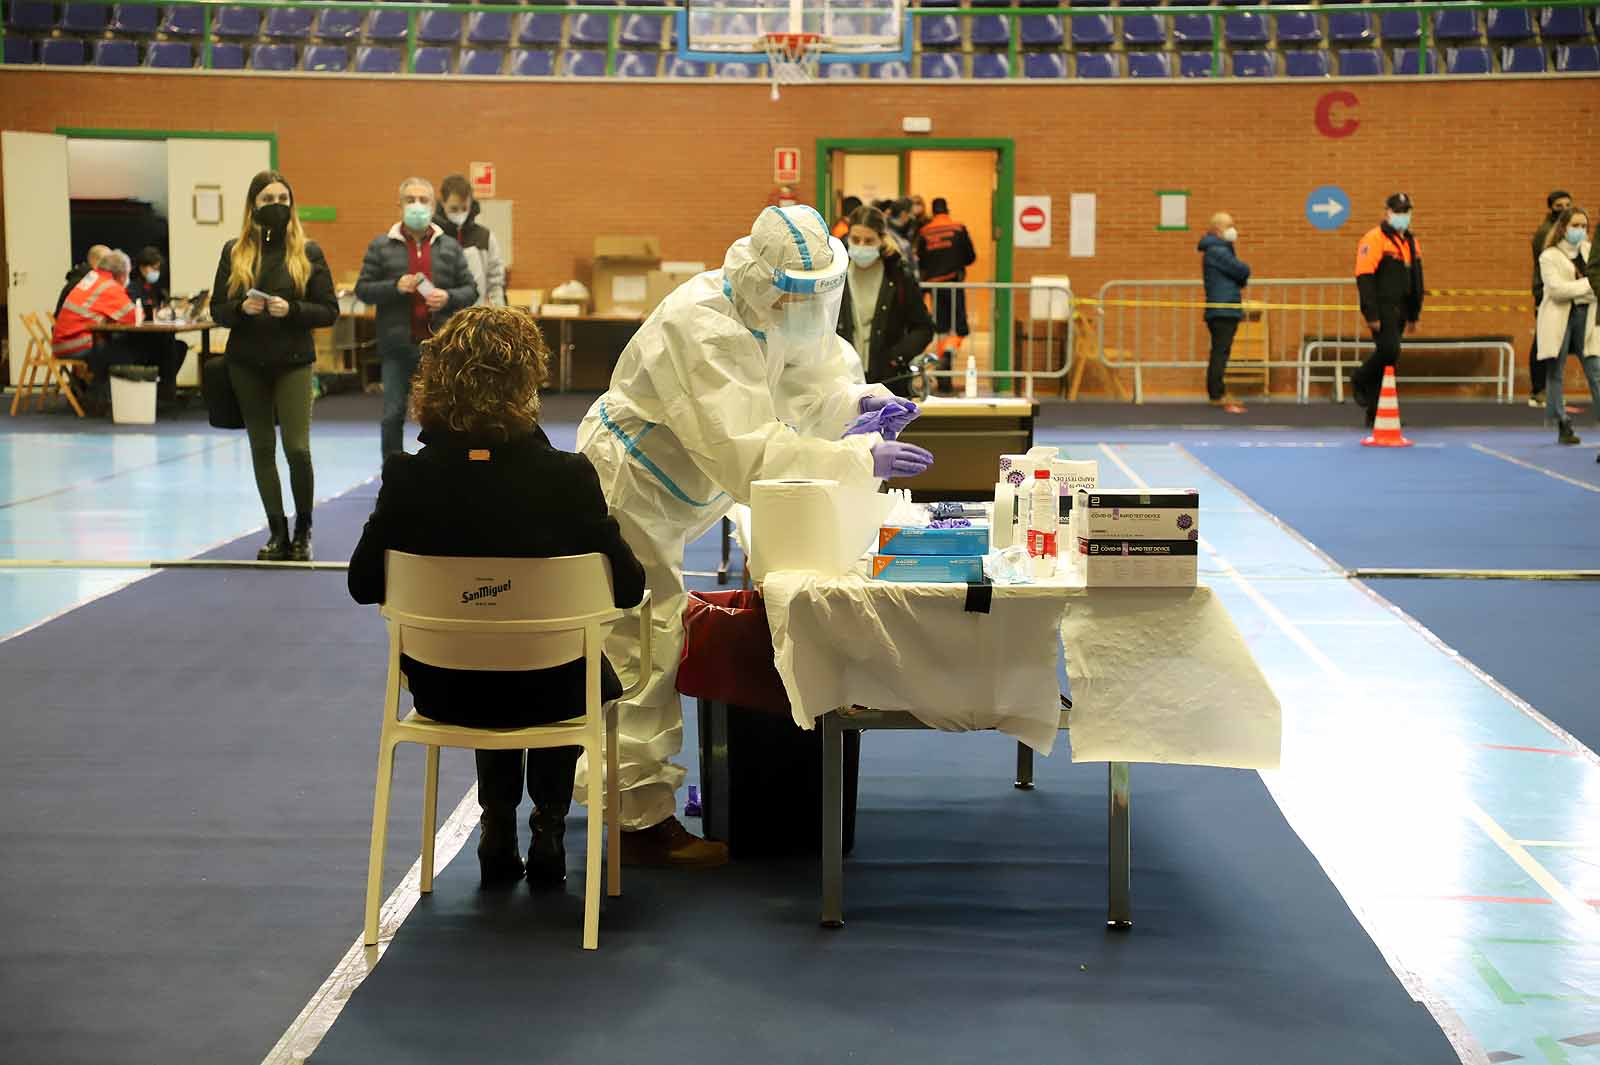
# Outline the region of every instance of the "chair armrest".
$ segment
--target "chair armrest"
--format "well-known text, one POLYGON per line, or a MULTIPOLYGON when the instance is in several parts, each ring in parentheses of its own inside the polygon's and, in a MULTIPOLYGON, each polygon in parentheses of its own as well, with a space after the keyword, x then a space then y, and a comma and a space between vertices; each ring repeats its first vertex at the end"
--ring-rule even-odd
POLYGON ((632 699, 643 690, 650 676, 652 665, 652 602, 651 593, 647 588, 637 608, 640 616, 640 652, 639 671, 635 682, 620 695, 619 701, 632 699))

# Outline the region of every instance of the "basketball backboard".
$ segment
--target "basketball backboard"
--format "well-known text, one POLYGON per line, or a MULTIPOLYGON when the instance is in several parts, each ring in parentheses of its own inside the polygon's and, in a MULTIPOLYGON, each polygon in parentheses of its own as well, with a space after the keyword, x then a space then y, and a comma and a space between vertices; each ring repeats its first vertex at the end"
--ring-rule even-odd
POLYGON ((865 64, 911 60, 910 20, 902 0, 686 0, 678 15, 678 49, 682 58, 702 62, 764 64, 767 60, 767 39, 774 34, 817 34, 823 38, 820 63, 865 64))

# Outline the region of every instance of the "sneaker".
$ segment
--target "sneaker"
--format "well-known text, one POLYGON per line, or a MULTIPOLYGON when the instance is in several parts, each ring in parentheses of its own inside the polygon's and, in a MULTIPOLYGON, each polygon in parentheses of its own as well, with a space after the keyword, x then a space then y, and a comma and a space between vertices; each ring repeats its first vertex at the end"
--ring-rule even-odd
POLYGON ((1234 397, 1226 395, 1222 398, 1210 400, 1211 406, 1230 415, 1239 415, 1246 412, 1246 408, 1234 397))
POLYGON ((1547 404, 1544 392, 1538 392, 1530 395, 1527 403, 1529 407, 1538 408, 1542 408, 1547 404))
POLYGON ((1558 423, 1558 432, 1557 443, 1561 445, 1576 445, 1581 443, 1581 439, 1575 433, 1569 421, 1563 420, 1558 423))
POLYGON ((688 832, 674 816, 650 828, 621 833, 621 857, 624 864, 639 866, 696 868, 713 868, 724 865, 728 860, 727 844, 705 840, 688 832))

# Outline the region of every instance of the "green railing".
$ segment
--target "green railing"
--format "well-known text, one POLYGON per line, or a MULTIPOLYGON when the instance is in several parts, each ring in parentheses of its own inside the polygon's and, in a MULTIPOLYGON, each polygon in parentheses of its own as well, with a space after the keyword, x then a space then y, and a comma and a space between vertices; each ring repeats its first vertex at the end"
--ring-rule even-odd
MULTIPOLYGON (((1367 3, 1330 5, 1186 6, 1057 7, 909 8, 904 13, 912 19, 908 32, 915 33, 917 20, 923 17, 1005 17, 1008 21, 1009 78, 1021 78, 1020 18, 1056 15, 1067 18, 1197 15, 1210 18, 1212 37, 1212 77, 1224 77, 1225 20, 1229 15, 1249 14, 1270 15, 1297 14, 1414 12, 1420 14, 1419 74, 1443 73, 1432 55, 1433 16, 1439 12, 1563 8, 1596 8, 1597 0, 1461 0, 1457 2, 1367 3)), ((605 16, 609 21, 605 75, 615 74, 621 19, 633 15, 675 18, 683 7, 630 7, 570 6, 553 4, 353 2, 338 0, 178 0, 182 5, 202 7, 201 67, 212 68, 213 11, 224 7, 364 11, 404 11, 407 15, 404 70, 414 74, 419 16, 431 12, 590 15, 605 16)), ((174 0, 122 0, 126 5, 174 6, 174 0)))

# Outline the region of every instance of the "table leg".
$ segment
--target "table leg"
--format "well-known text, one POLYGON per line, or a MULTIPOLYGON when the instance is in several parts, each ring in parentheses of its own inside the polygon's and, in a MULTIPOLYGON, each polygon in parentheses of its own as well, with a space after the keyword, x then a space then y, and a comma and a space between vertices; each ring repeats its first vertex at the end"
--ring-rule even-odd
POLYGON ((570 320, 563 318, 559 323, 558 391, 565 392, 571 390, 571 363, 572 333, 570 320))
POLYGON ((732 532, 733 526, 730 519, 724 516, 721 520, 721 557, 716 577, 718 586, 727 584, 729 579, 729 568, 730 564, 732 532))
POLYGON ((830 712, 822 717, 823 749, 822 921, 823 928, 843 928, 842 907, 843 808, 843 727, 837 712, 830 712))
POLYGON ((1130 879, 1131 851, 1130 794, 1129 763, 1112 761, 1108 766, 1109 825, 1109 879, 1107 928, 1124 932, 1132 928, 1130 879))
POLYGON ((210 356, 211 352, 210 345, 211 329, 200 329, 201 349, 201 364, 203 368, 205 359, 210 356))
POLYGON ((1025 744, 1019 741, 1017 745, 1016 766, 1016 774, 1014 782, 1014 787, 1019 790, 1034 790, 1034 781, 1033 750, 1025 744))

